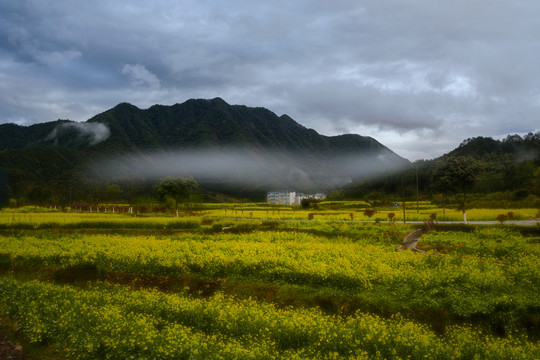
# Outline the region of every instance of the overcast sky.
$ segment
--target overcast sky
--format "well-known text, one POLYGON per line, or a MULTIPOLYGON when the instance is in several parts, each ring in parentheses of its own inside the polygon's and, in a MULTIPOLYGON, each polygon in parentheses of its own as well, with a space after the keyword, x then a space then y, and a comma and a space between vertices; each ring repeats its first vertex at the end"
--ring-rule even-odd
POLYGON ((301 124, 326 135, 353 133, 373 137, 399 154, 411 160, 437 157, 454 148, 464 139, 477 136, 503 137, 508 134, 534 132, 540 129, 540 2, 536 0, 360 0, 266 1, 240 0, 225 1, 139 0, 122 1, 96 0, 0 0, 0 123, 13 122, 22 125, 64 119, 83 121, 124 101, 144 109, 156 104, 172 105, 189 99, 221 97, 230 104, 265 107, 278 114, 287 114, 301 124))

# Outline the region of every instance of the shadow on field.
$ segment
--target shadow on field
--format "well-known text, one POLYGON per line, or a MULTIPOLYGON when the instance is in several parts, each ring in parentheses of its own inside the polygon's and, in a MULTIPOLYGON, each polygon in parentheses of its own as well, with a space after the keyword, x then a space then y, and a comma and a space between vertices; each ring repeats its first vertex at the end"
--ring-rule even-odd
POLYGON ((61 268, 54 271, 52 275, 52 280, 59 283, 70 284, 80 282, 84 283, 89 281, 92 282, 97 281, 99 277, 99 273, 96 265, 92 264, 76 264, 78 265, 69 266, 65 268, 61 268))

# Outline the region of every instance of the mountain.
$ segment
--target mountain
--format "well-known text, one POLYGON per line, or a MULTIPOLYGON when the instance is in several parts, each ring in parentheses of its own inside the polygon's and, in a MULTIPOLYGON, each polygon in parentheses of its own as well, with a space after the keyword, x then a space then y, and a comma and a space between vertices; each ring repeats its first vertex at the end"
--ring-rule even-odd
MULTIPOLYGON (((189 100, 184 103, 171 106, 155 105, 145 111, 125 102, 89 120, 88 123, 103 123, 111 129, 111 137, 99 146, 106 147, 120 147, 133 150, 156 149, 183 149, 197 147, 214 147, 235 146, 265 149, 276 149, 290 151, 329 153, 348 151, 381 151, 393 153, 372 138, 355 135, 328 137, 320 135, 314 130, 305 128, 286 115, 279 116, 264 108, 253 108, 228 104, 220 98, 209 100, 189 100)), ((396 160, 403 161, 396 156, 396 160)))
POLYGON ((32 185, 68 184, 72 189, 82 183, 103 183, 124 182, 134 178, 152 183, 160 176, 172 175, 193 176, 203 185, 210 187, 263 192, 274 189, 289 188, 301 190, 327 189, 344 184, 364 175, 405 165, 409 163, 373 138, 350 134, 337 136, 324 136, 301 125, 286 115, 278 116, 266 108, 230 105, 220 98, 210 100, 194 99, 170 106, 155 105, 145 110, 127 103, 122 103, 82 123, 61 120, 24 127, 12 124, 0 124, 0 174, 7 174, 10 196, 22 196, 32 185))

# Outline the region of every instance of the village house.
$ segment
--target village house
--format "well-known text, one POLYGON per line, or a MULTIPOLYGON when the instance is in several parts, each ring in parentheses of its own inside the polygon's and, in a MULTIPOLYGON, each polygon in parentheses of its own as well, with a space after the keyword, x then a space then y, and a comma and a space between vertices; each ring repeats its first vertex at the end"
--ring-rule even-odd
POLYGON ((280 191, 267 192, 267 202, 285 205, 300 205, 303 199, 309 199, 322 200, 326 199, 326 194, 322 193, 311 194, 297 193, 295 191, 285 190, 280 191))

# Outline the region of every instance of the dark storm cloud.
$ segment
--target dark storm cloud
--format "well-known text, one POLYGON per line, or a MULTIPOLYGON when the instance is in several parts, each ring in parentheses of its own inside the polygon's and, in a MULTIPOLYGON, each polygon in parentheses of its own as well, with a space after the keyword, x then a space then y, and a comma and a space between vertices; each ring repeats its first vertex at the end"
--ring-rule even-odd
POLYGON ((440 2, 425 0, 389 1, 275 1, 263 3, 241 0, 226 1, 92 1, 0 0, 0 121, 27 124, 65 118, 82 121, 123 101, 142 107, 182 102, 190 98, 211 98, 219 96, 231 103, 266 107, 279 114, 286 113, 304 125, 326 134, 349 132, 372 136, 404 156, 412 158, 437 156, 458 145, 463 139, 473 136, 493 136, 538 130, 540 101, 537 60, 540 56, 540 24, 537 20, 540 5, 537 1, 483 0, 440 2))

